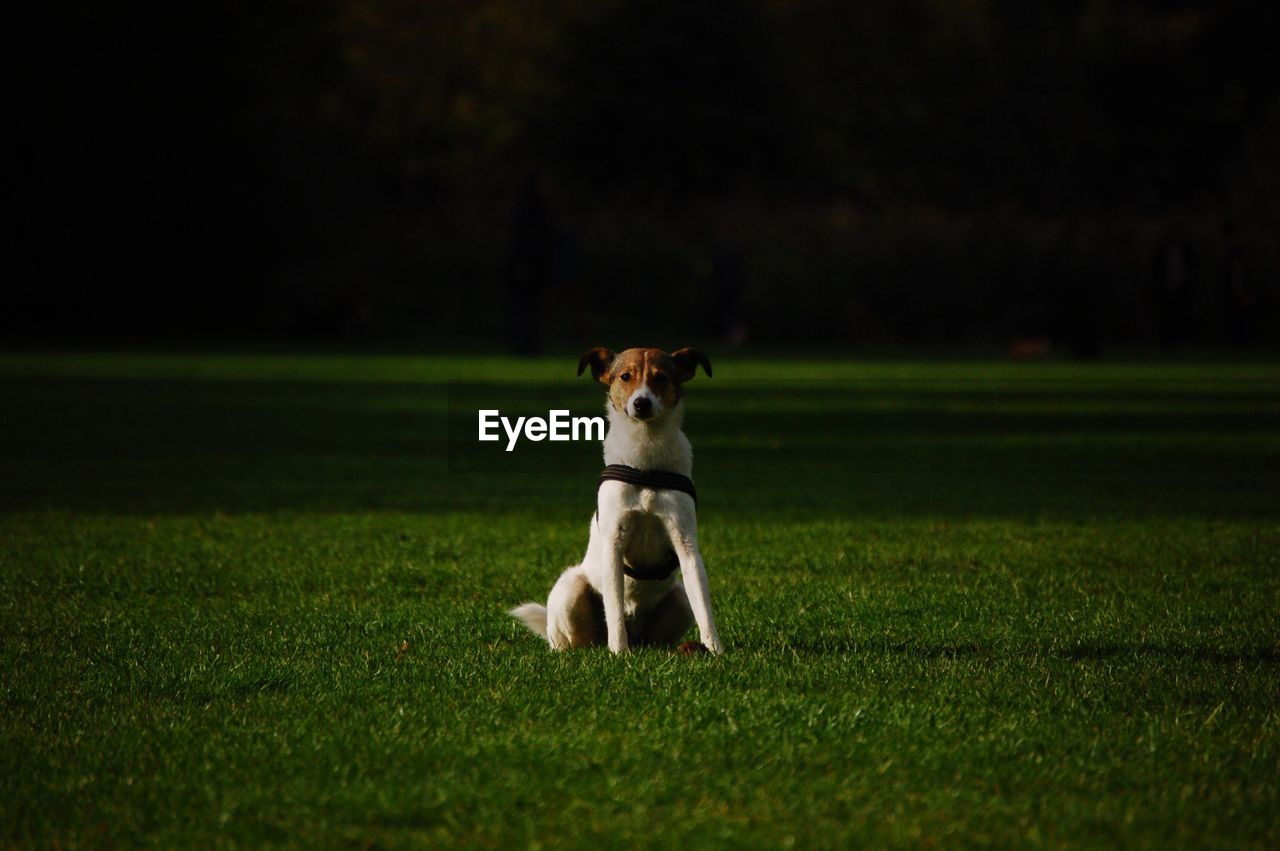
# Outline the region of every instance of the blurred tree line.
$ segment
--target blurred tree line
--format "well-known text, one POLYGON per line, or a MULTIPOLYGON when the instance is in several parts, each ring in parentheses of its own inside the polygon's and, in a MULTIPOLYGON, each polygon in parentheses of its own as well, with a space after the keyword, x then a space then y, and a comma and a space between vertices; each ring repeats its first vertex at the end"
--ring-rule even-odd
POLYGON ((1268 43, 1278 28, 1273 5, 1236 2, 1016 2, 1012 0, 645 2, 554 0, 232 1, 220 4, 68 3, 23 10, 15 27, 15 298, 3 324, 10 339, 167 340, 227 338, 501 340, 512 225, 522 187, 536 179, 565 260, 534 308, 546 336, 582 338, 716 333, 726 306, 757 340, 952 341, 1047 335, 1088 353, 1103 340, 1152 341, 1179 310, 1189 343, 1232 339, 1231 275, 1249 286, 1249 340, 1274 340, 1279 259, 1273 235, 1280 221, 1280 68, 1268 43), (1174 312, 1162 252, 1173 244, 1183 257, 1174 312))

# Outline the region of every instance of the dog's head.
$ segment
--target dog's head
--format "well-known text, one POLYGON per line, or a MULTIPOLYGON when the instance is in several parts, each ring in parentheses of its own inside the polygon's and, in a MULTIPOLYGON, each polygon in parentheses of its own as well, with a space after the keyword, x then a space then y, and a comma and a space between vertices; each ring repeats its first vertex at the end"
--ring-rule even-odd
POLYGON ((654 348, 634 348, 617 353, 605 348, 594 348, 583 355, 578 366, 578 376, 590 367, 593 379, 609 388, 609 400, 615 409, 637 421, 655 422, 681 402, 683 384, 694 378, 697 366, 701 366, 709 377, 712 373, 711 363, 701 351, 691 348, 683 348, 669 354, 654 348))

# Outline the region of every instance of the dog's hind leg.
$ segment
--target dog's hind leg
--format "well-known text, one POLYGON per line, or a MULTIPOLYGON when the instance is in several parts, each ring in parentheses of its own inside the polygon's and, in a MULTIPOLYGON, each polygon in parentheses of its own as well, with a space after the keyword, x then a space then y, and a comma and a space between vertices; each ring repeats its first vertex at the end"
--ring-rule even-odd
POLYGON ((578 566, 564 572, 553 587, 548 600, 546 638, 554 649, 564 649, 605 644, 607 636, 603 604, 599 595, 591 588, 582 567, 578 566))
POLYGON ((695 621, 685 590, 681 583, 676 582, 671 589, 645 617, 638 643, 650 646, 672 646, 678 643, 695 621))

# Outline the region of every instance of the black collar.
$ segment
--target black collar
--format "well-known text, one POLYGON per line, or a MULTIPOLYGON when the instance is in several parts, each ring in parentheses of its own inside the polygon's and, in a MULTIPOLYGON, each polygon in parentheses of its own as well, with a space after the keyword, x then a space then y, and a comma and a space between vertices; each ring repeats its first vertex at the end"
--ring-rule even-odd
POLYGON ((677 473, 657 470, 651 471, 642 471, 627 465, 611 464, 605 467, 599 478, 598 487, 607 481, 619 481, 630 484, 660 490, 675 490, 688 494, 697 505, 697 494, 693 481, 688 477, 677 473))

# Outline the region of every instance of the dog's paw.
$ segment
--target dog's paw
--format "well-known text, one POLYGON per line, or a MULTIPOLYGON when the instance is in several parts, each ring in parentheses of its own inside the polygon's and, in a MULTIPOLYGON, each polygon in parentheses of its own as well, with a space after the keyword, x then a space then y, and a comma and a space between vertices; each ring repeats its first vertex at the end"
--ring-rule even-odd
POLYGON ((686 641, 676 647, 676 651, 679 655, 688 656, 700 655, 709 653, 708 648, 700 642, 690 641, 686 641))

